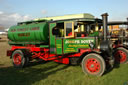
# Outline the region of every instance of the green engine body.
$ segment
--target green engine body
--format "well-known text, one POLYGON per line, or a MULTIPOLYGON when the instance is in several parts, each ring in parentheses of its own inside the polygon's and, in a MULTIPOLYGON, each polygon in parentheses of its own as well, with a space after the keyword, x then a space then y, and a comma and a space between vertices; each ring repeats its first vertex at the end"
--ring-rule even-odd
POLYGON ((26 24, 22 23, 18 24, 18 25, 10 27, 9 31, 8 32, 8 37, 10 41, 11 39, 11 42, 20 43, 29 43, 27 44, 32 43, 45 43, 49 42, 49 37, 48 39, 49 35, 48 23, 46 20, 45 22, 35 23, 28 23, 30 24, 24 23, 26 24))

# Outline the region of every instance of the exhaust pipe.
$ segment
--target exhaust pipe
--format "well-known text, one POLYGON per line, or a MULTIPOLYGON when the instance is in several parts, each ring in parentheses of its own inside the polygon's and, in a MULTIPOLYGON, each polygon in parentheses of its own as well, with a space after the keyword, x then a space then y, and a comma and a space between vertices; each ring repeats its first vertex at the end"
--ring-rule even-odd
POLYGON ((108 28, 107 27, 108 19, 108 15, 109 14, 105 13, 100 16, 102 16, 103 24, 103 34, 104 38, 103 38, 105 42, 107 40, 108 28))

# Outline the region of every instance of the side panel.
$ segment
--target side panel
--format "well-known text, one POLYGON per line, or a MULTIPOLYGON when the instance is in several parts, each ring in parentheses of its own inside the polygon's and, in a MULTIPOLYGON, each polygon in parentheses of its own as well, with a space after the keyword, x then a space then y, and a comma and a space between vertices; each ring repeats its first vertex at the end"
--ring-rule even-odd
POLYGON ((56 48, 57 54, 62 54, 62 39, 56 39, 56 48))
POLYGON ((64 39, 63 42, 63 49, 64 53, 69 53, 78 52, 78 49, 81 48, 90 48, 89 44, 92 43, 95 45, 95 39, 93 36, 92 38, 88 37, 90 38, 85 38, 71 39, 64 39))
POLYGON ((50 52, 51 54, 55 54, 56 52, 56 47, 55 44, 56 46, 55 41, 55 37, 56 39, 55 35, 52 34, 52 30, 55 26, 56 28, 56 23, 50 23, 49 26, 49 30, 50 42, 50 52))

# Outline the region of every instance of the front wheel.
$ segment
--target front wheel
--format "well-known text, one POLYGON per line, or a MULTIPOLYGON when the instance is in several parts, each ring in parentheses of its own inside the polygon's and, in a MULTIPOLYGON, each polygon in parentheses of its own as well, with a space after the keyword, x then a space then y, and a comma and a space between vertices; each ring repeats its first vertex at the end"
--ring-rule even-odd
POLYGON ((87 55, 83 58, 82 63, 82 68, 84 73, 89 75, 102 76, 105 71, 106 67, 106 65, 104 59, 99 55, 95 53, 92 53, 87 55))
POLYGON ((23 50, 15 50, 12 55, 12 60, 13 66, 17 68, 21 68, 25 67, 28 63, 29 61, 29 57, 28 57, 25 55, 25 51, 23 50))
POLYGON ((115 61, 118 63, 123 64, 127 62, 128 60, 128 53, 127 49, 123 48, 124 47, 121 47, 117 48, 114 52, 115 61))

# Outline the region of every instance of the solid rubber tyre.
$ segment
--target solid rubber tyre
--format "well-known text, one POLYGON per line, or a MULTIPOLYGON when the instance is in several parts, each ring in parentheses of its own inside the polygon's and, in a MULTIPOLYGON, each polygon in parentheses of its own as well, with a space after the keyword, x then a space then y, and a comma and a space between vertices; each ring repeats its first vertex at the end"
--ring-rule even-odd
POLYGON ((85 74, 90 75, 98 76, 102 76, 105 71, 106 67, 106 65, 104 60, 99 54, 93 53, 91 53, 87 55, 83 58, 81 65, 82 63, 82 69, 85 74))

